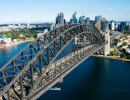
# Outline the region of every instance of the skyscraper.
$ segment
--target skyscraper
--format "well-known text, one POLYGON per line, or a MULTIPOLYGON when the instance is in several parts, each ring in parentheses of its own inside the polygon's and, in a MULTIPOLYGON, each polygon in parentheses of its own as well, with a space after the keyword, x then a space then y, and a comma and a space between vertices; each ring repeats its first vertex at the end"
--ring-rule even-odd
POLYGON ((109 30, 109 22, 110 21, 106 20, 105 27, 105 32, 108 32, 109 30))
POLYGON ((105 19, 107 18, 103 18, 101 22, 101 30, 104 32, 108 32, 109 30, 109 21, 105 19))
POLYGON ((115 22, 113 21, 110 22, 110 27, 111 31, 114 31, 115 29, 115 22))
POLYGON ((79 23, 81 24, 85 22, 85 16, 80 16, 79 19, 79 23))
POLYGON ((101 23, 102 17, 103 16, 95 16, 95 24, 100 23, 101 23))
POLYGON ((120 28, 121 30, 122 31, 126 30, 126 22, 121 22, 120 28))
POLYGON ((76 17, 76 13, 77 15, 76 11, 73 15, 73 19, 77 18, 76 17))
POLYGON ((126 30, 130 31, 130 24, 127 24, 126 26, 126 30))
POLYGON ((101 24, 102 16, 95 16, 95 26, 99 31, 101 28, 101 24))
POLYGON ((62 12, 61 13, 60 12, 56 18, 56 24, 64 25, 64 16, 62 12))
POLYGON ((76 13, 77 15, 76 11, 73 15, 71 21, 70 19, 70 23, 77 23, 76 13))
POLYGON ((85 20, 86 24, 90 24, 90 18, 88 17, 86 17, 86 22, 85 20))
POLYGON ((95 22, 96 21, 90 20, 90 24, 94 26, 95 22))
POLYGON ((74 24, 74 19, 70 19, 70 24, 74 24))

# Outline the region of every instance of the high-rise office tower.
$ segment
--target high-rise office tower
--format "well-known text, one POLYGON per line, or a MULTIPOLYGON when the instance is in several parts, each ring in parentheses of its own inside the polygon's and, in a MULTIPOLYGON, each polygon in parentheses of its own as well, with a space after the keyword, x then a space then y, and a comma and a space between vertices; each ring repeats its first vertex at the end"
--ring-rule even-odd
POLYGON ((95 22, 96 21, 90 20, 90 24, 94 26, 95 22))
POLYGON ((110 23, 110 30, 113 31, 115 30, 115 23, 116 22, 112 21, 110 23))
POLYGON ((121 22, 120 29, 122 31, 126 30, 126 22, 121 22))
POLYGON ((79 19, 79 23, 81 23, 81 24, 85 22, 85 16, 80 16, 79 19))
POLYGON ((76 11, 72 16, 72 20, 71 18, 70 20, 71 25, 73 23, 77 23, 76 13, 77 15, 76 11))
POLYGON ((103 16, 95 16, 95 25, 97 23, 101 23, 102 17, 103 16))
POLYGON ((63 13, 59 13, 57 17, 56 18, 56 24, 64 25, 64 17, 63 13))
POLYGON ((109 30, 109 21, 104 18, 103 18, 101 22, 101 30, 104 32, 108 32, 109 30))
POLYGON ((101 24, 102 16, 95 16, 95 26, 99 31, 101 28, 101 24))
POLYGON ((56 24, 58 24, 58 20, 59 12, 58 15, 56 18, 56 24))
POLYGON ((74 24, 74 19, 70 19, 70 24, 74 24))
POLYGON ((77 15, 76 11, 73 15, 73 19, 77 18, 76 17, 76 13, 77 15))
POLYGON ((90 18, 88 17, 86 17, 86 22, 85 20, 86 24, 90 24, 90 18))
POLYGON ((130 24, 127 24, 126 29, 126 30, 130 31, 130 24))
POLYGON ((105 32, 109 32, 109 22, 110 21, 106 20, 105 27, 105 32))
POLYGON ((103 18, 101 21, 101 29, 104 33, 105 29, 105 21, 107 21, 103 18))
POLYGON ((115 23, 115 31, 118 31, 119 24, 117 23, 115 23))
POLYGON ((130 32, 130 24, 128 24, 128 29, 130 32))

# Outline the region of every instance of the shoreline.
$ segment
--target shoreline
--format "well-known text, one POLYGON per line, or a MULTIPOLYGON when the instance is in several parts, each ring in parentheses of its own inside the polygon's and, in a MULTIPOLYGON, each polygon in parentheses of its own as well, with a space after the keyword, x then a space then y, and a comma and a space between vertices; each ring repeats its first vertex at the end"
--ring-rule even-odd
MULTIPOLYGON (((13 42, 6 44, 0 44, 0 49, 7 49, 13 46, 15 46, 23 43, 30 42, 35 40, 33 37, 32 39, 22 40, 14 42, 13 42)), ((125 59, 118 57, 107 56, 101 55, 93 55, 91 56, 96 57, 103 58, 116 60, 125 61, 129 62, 130 60, 130 59, 125 59)))
POLYGON ((6 49, 11 47, 14 46, 24 43, 34 41, 35 39, 33 37, 32 39, 22 40, 18 41, 5 44, 0 44, 0 49, 6 49))
POLYGON ((96 57, 103 58, 116 60, 125 61, 129 62, 130 60, 130 59, 125 59, 118 57, 107 56, 101 55, 93 55, 91 56, 96 57))

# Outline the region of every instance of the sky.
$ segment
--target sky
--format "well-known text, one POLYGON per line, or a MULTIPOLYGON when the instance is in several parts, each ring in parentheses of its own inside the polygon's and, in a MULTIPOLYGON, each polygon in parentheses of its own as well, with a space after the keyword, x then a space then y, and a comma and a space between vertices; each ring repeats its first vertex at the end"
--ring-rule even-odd
POLYGON ((56 17, 59 12, 63 12, 64 13, 64 17, 67 21, 68 20, 72 17, 72 15, 76 10, 77 14, 77 17, 84 15, 84 16, 89 17, 93 20, 97 15, 101 15, 109 20, 122 21, 130 21, 130 0, 0 0, 0 24, 9 23, 18 23, 25 22, 29 21, 30 23, 43 22, 54 22, 56 17))

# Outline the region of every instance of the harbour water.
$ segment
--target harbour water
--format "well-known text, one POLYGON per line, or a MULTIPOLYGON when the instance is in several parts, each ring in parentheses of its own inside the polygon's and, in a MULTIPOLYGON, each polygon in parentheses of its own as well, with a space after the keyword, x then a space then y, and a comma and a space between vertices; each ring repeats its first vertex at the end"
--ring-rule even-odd
POLYGON ((26 46, 31 42, 27 42, 25 43, 24 43, 14 46, 8 48, 2 49, 0 49, 0 68, 14 56, 26 46))
MULTIPOLYGON (((38 100, 130 100, 130 62, 124 62, 115 60, 100 58, 91 57, 89 58, 81 64, 74 70, 68 75, 65 77, 63 83, 60 83, 56 84, 53 88, 57 87, 62 89, 60 91, 54 90, 55 91, 50 90, 48 91, 39 98, 38 100)), ((24 43, 16 46, 11 47, 7 49, 0 49, 0 67, 1 67, 18 52, 29 43, 28 41, 28 43, 24 43)))
POLYGON ((61 91, 48 91, 39 98, 38 100, 130 100, 130 62, 124 62, 115 60, 100 58, 98 58, 91 57, 85 61, 74 70, 68 75, 64 78, 64 80, 62 84, 59 83, 54 86, 55 87, 60 87, 61 89, 61 91))

